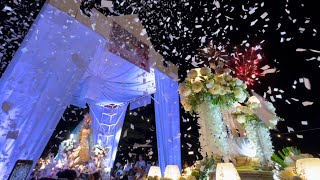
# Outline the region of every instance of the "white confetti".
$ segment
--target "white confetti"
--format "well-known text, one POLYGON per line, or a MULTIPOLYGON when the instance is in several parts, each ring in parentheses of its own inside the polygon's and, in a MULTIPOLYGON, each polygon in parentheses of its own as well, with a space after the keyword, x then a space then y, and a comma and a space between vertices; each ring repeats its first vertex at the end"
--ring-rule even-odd
POLYGON ((299 101, 299 100, 295 98, 290 98, 293 100, 297 102, 299 101))
POLYGON ((303 83, 303 78, 299 78, 299 83, 303 83))
POLYGON ((301 103, 304 105, 302 106, 308 106, 313 104, 314 103, 309 101, 305 101, 301 103))
POLYGON ((299 134, 295 135, 298 137, 296 138, 301 138, 302 140, 303 136, 304 135, 297 135, 299 134))
POLYGON ((130 128, 134 130, 134 125, 132 124, 130 124, 130 128))
POLYGON ((297 48, 296 51, 299 52, 308 51, 305 49, 301 48, 297 48))
POLYGON ((215 0, 214 3, 217 8, 220 8, 220 4, 219 1, 215 0))
POLYGON ((276 68, 272 68, 274 69, 268 69, 263 71, 262 74, 263 75, 270 73, 275 73, 276 72, 276 68))
POLYGON ((310 61, 318 59, 316 57, 312 57, 308 59, 306 59, 306 61, 310 61))
POLYGON ((263 19, 268 15, 267 11, 266 13, 265 11, 260 17, 263 19))
POLYGON ((282 99, 282 95, 280 94, 279 94, 275 96, 277 97, 275 98, 282 99))
POLYGON ((285 101, 287 104, 291 104, 291 102, 289 100, 285 100, 285 101))
POLYGON ((249 12, 250 15, 256 12, 254 11, 259 8, 255 7, 253 8, 251 8, 249 12))
POLYGON ((92 25, 91 23, 91 27, 94 31, 95 30, 96 24, 97 23, 93 23, 92 25))
POLYGON ((141 36, 145 36, 147 33, 146 29, 143 29, 140 34, 141 36))
POLYGON ((320 53, 320 51, 319 50, 309 49, 311 51, 316 53, 320 53))
POLYGON ((127 133, 128 129, 126 129, 123 135, 123 138, 127 136, 127 133))
POLYGON ((2 11, 5 11, 3 12, 8 11, 13 11, 13 9, 11 7, 7 6, 5 6, 2 11))
POLYGON ((273 102, 275 102, 275 98, 272 96, 270 96, 270 100, 273 102))
POLYGON ((189 60, 191 57, 191 55, 187 55, 187 58, 186 56, 185 60, 189 60))
POLYGON ((309 90, 311 90, 311 84, 309 79, 307 78, 303 78, 305 87, 309 90))
POLYGON ((289 134, 290 132, 294 132, 294 129, 288 126, 287 127, 289 134))
POLYGON ((300 33, 303 33, 305 30, 305 28, 300 27, 299 29, 300 33))
POLYGON ((266 70, 270 68, 270 66, 268 65, 266 65, 260 68, 262 70, 266 70))
POLYGON ((250 25, 251 26, 255 25, 258 20, 257 18, 256 20, 252 21, 250 25))
POLYGON ((101 0, 101 6, 102 8, 109 7, 113 7, 113 2, 111 1, 105 0, 101 0))
POLYGON ((301 124, 304 125, 308 125, 308 121, 301 121, 301 124))
POLYGON ((201 25, 195 25, 195 28, 201 28, 203 26, 201 25))

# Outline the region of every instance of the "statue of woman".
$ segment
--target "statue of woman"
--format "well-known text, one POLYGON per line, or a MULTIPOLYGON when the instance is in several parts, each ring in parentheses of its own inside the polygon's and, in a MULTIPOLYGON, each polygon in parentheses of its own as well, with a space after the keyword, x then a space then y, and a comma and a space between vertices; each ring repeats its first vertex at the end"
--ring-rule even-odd
POLYGON ((90 150, 89 143, 90 145, 91 127, 91 123, 92 119, 90 115, 89 114, 85 114, 84 117, 83 123, 79 132, 79 146, 73 151, 69 157, 70 161, 70 167, 72 167, 78 165, 85 165, 90 159, 90 150))

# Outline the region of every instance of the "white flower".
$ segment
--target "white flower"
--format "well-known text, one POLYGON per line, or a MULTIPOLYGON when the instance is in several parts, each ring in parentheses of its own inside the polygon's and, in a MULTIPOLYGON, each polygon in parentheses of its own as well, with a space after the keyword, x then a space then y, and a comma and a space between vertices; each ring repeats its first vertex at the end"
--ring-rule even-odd
POLYGON ((217 94, 221 95, 225 95, 227 93, 225 89, 221 89, 221 91, 217 94))
POLYGON ((243 84, 243 81, 237 78, 235 78, 235 83, 238 87, 239 86, 243 84))
POLYGON ((234 91, 235 96, 237 100, 241 103, 245 101, 246 97, 246 95, 241 88, 236 87, 234 91))
POLYGON ((185 102, 183 105, 183 106, 186 112, 187 111, 191 111, 192 110, 192 106, 188 103, 190 102, 185 102))
POLYGON ((192 85, 192 90, 197 93, 201 91, 203 87, 203 85, 201 81, 195 81, 192 85))
POLYGON ((249 103, 260 103, 259 99, 255 96, 251 96, 248 100, 249 103))
POLYGON ((200 73, 202 76, 206 76, 210 74, 211 73, 211 69, 207 67, 203 67, 200 69, 200 73))
POLYGON ((220 85, 216 84, 214 84, 212 88, 209 89, 209 92, 212 94, 219 94, 221 90, 222 89, 220 85))
POLYGON ((187 74, 187 76, 189 79, 193 79, 197 77, 198 76, 198 72, 194 69, 190 70, 187 74))
POLYGON ((245 123, 246 121, 246 117, 243 115, 238 115, 237 117, 237 121, 241 124, 245 123))
POLYGON ((180 85, 179 83, 179 87, 178 90, 181 95, 185 97, 186 97, 191 94, 191 89, 184 84, 186 83, 181 83, 180 85))
POLYGON ((229 82, 233 79, 232 76, 231 77, 228 73, 227 75, 226 73, 225 80, 229 82))
POLYGON ((248 107, 252 109, 255 109, 261 106, 259 99, 255 96, 251 96, 248 100, 247 103, 248 107))
POLYGON ((224 77, 224 74, 222 74, 218 76, 215 76, 215 79, 216 83, 221 84, 219 85, 223 85, 227 84, 227 83, 224 77))

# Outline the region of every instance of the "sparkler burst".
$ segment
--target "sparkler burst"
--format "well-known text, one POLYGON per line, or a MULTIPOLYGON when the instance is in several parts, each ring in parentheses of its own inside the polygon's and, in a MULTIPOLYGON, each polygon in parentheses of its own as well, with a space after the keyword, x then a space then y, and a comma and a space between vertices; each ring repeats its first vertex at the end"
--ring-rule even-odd
POLYGON ((255 48, 251 48, 250 50, 243 53, 235 52, 232 59, 230 59, 227 66, 233 71, 236 77, 242 80, 249 86, 251 86, 255 84, 255 83, 259 78, 259 76, 263 76, 260 69, 260 64, 263 59, 261 55, 260 54, 256 52, 255 48))

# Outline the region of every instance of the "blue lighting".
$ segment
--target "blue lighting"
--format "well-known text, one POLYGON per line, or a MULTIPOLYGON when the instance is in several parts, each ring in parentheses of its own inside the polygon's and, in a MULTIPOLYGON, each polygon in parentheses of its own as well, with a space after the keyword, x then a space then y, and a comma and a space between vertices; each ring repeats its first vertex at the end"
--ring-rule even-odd
POLYGON ((174 81, 160 71, 156 70, 155 69, 156 86, 157 90, 155 94, 155 104, 156 125, 157 135, 158 155, 159 165, 161 169, 163 175, 164 175, 165 167, 168 165, 178 165, 181 171, 181 154, 180 131, 180 119, 179 104, 178 87, 178 83, 174 81))

